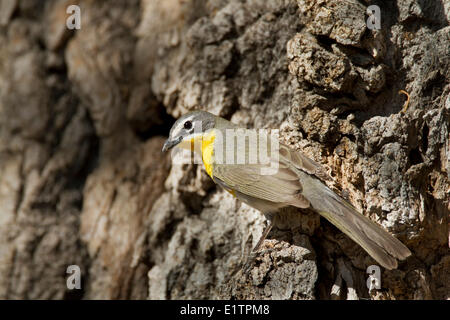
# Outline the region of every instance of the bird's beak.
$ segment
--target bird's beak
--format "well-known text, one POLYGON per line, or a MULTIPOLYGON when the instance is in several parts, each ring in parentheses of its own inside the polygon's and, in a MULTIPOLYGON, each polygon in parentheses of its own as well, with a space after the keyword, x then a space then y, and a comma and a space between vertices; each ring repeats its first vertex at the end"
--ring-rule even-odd
POLYGON ((181 142, 182 138, 181 137, 175 140, 170 140, 170 137, 164 144, 162 150, 162 152, 165 152, 172 148, 181 142))

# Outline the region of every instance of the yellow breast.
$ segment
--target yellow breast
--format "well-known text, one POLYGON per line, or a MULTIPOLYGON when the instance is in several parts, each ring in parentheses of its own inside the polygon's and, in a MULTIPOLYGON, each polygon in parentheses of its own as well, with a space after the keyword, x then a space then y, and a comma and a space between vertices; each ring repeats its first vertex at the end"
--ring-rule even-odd
MULTIPOLYGON (((215 134, 214 130, 211 130, 211 131, 203 135, 201 139, 201 150, 202 160, 205 167, 205 169, 208 175, 214 180, 213 176, 214 154, 214 148, 215 134)), ((234 196, 236 196, 234 191, 230 189, 225 189, 234 196)), ((194 139, 190 142, 194 144, 194 139)))
POLYGON ((215 134, 214 130, 211 130, 210 132, 203 135, 201 148, 202 152, 202 158, 205 168, 206 171, 211 178, 213 178, 212 173, 213 175, 213 166, 214 146, 215 134))
POLYGON ((195 137, 190 140, 190 150, 194 150, 201 152, 202 160, 204 164, 207 174, 212 178, 213 171, 214 143, 215 138, 215 134, 214 129, 204 134, 195 137))

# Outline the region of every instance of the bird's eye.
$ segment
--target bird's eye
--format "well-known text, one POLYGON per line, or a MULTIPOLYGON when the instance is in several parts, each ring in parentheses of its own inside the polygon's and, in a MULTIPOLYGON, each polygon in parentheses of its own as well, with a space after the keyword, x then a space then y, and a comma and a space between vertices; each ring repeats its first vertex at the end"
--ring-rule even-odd
POLYGON ((190 121, 186 121, 184 124, 184 128, 188 130, 192 128, 192 122, 190 121))

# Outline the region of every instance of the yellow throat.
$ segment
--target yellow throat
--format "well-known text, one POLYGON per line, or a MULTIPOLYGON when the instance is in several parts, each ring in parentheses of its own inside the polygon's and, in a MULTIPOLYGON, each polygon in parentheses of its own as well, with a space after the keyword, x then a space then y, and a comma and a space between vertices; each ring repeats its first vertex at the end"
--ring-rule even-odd
POLYGON ((214 143, 215 139, 215 130, 210 130, 210 131, 199 136, 195 137, 190 140, 190 150, 194 150, 201 151, 202 160, 206 171, 208 175, 212 178, 213 170, 214 143), (201 150, 197 150, 196 146, 201 146, 201 150))
MULTIPOLYGON (((202 160, 206 171, 209 176, 214 180, 213 176, 214 154, 214 143, 216 134, 214 130, 212 130, 198 137, 192 138, 190 142, 191 144, 191 150, 194 150, 194 145, 198 146, 201 138, 201 150, 202 160)), ((230 189, 225 189, 234 196, 236 196, 235 191, 230 189)))
POLYGON ((203 163, 204 163, 205 169, 208 175, 212 178, 213 178, 212 174, 213 168, 214 143, 215 138, 215 134, 214 129, 203 135, 201 150, 203 163))

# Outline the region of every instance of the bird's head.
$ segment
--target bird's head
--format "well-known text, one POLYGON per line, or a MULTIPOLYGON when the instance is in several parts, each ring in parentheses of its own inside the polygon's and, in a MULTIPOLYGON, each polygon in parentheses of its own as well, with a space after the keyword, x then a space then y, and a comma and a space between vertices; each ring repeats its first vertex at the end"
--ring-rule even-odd
POLYGON ((191 149, 191 146, 195 139, 202 137, 204 133, 211 129, 213 129, 215 125, 215 121, 216 117, 212 114, 208 112, 204 111, 194 111, 184 115, 177 120, 173 125, 170 131, 169 136, 162 149, 163 153, 164 152, 178 145, 187 149, 191 149))

